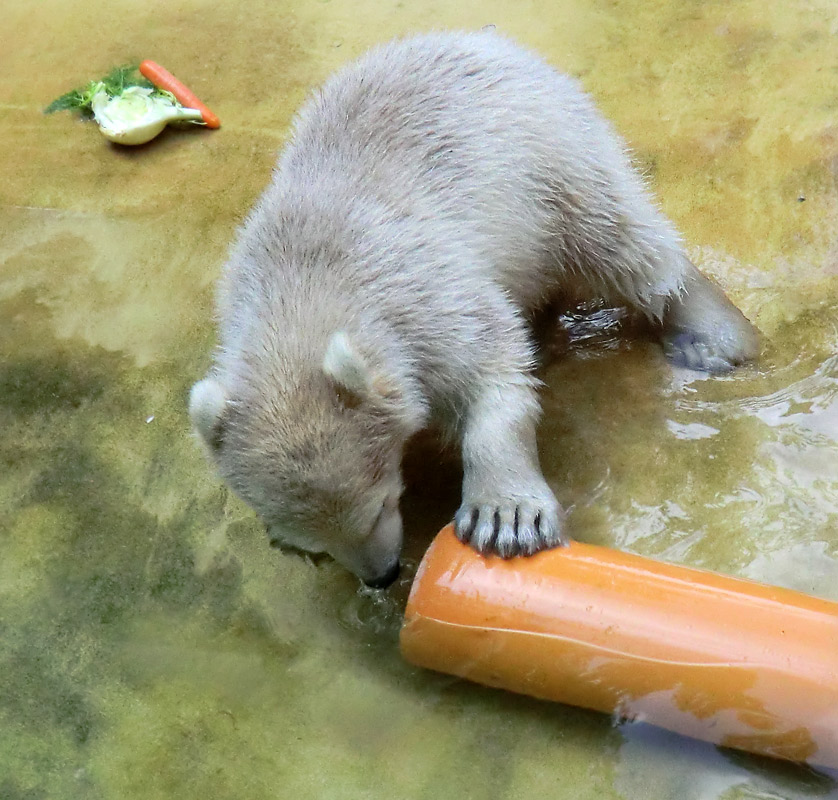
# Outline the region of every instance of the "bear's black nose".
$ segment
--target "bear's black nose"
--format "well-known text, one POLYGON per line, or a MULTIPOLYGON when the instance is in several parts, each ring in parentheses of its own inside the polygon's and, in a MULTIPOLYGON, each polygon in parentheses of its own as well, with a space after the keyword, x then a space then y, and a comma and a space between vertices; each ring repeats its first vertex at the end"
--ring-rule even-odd
POLYGON ((398 577, 400 573, 400 562, 397 560, 387 572, 375 578, 369 580, 365 580, 365 584, 371 588, 382 589, 391 585, 398 577))

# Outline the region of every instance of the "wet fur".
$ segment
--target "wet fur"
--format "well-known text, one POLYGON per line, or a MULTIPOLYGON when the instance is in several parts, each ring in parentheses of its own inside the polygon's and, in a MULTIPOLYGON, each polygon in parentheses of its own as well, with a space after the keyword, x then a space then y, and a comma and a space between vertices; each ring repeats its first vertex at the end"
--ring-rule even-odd
POLYGON ((193 389, 191 416, 225 478, 266 520, 279 538, 304 548, 326 550, 361 577, 372 581, 391 570, 402 542, 397 507, 402 446, 413 433, 433 422, 462 445, 464 469, 463 503, 455 518, 458 535, 485 553, 526 554, 563 542, 562 513, 538 466, 534 431, 539 411, 531 373, 535 353, 525 319, 559 294, 601 298, 636 308, 658 327, 670 358, 696 368, 722 371, 757 354, 755 331, 724 295, 692 266, 671 223, 656 208, 615 133, 575 82, 494 33, 426 35, 381 46, 333 77, 302 109, 270 185, 242 229, 223 276, 219 294, 220 345, 211 374, 193 389))

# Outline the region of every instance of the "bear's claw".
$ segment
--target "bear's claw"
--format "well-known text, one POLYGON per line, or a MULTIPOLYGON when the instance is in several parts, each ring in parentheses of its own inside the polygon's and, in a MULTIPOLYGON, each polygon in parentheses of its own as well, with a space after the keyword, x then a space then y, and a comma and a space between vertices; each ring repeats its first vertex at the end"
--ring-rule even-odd
POLYGON ((531 501, 512 501, 503 504, 481 503, 466 503, 457 511, 454 521, 456 534, 461 541, 469 544, 483 555, 496 554, 506 559, 519 555, 529 556, 539 551, 568 543, 563 528, 561 510, 557 503, 546 504, 536 504, 531 501))

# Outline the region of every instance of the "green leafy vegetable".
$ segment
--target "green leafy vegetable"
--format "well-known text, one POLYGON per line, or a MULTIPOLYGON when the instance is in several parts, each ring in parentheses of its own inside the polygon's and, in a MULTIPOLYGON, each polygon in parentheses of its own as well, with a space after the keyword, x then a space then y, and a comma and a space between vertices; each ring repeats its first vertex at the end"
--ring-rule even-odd
POLYGON ((122 93, 128 87, 137 86, 150 89, 162 95, 168 94, 158 90, 138 72, 138 65, 124 65, 116 68, 100 80, 91 82, 85 87, 73 90, 57 98, 46 107, 44 113, 50 114, 58 111, 69 110, 75 110, 88 114, 92 114, 91 106, 94 94, 102 88, 109 96, 116 96, 122 93))
POLYGON ((101 80, 90 82, 86 87, 69 92, 56 99, 45 110, 45 114, 63 110, 75 110, 95 119, 103 135, 113 142, 129 145, 143 144, 161 132, 168 123, 181 121, 201 123, 202 117, 200 110, 183 107, 172 94, 155 86, 140 74, 137 66, 123 66, 117 68, 101 80))
POLYGON ((76 89, 61 96, 56 99, 49 104, 43 112, 49 114, 59 111, 68 110, 83 110, 89 107, 89 99, 86 91, 76 89))

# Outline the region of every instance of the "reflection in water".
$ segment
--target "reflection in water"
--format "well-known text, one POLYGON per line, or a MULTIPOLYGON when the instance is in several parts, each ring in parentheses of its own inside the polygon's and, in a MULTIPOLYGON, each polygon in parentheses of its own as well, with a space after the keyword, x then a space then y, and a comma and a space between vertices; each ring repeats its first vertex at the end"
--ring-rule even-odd
MULTIPOLYGON (((711 505, 735 513, 743 523, 761 532, 760 549, 755 558, 785 547, 798 547, 803 542, 819 542, 834 554, 838 546, 834 533, 838 509, 838 354, 821 359, 796 359, 786 367, 777 367, 770 382, 776 384, 788 379, 788 384, 767 393, 746 395, 741 400, 716 402, 693 399, 679 399, 675 406, 686 416, 710 416, 751 419, 764 426, 764 432, 756 431, 761 442, 755 451, 750 473, 732 490, 721 494, 711 505)), ((834 568, 832 586, 822 586, 825 596, 838 597, 838 568, 834 568)), ((801 570, 792 585, 810 586, 805 572, 817 566, 800 564, 801 570)), ((833 331, 826 344, 828 351, 838 352, 838 339, 833 331)))
MULTIPOLYGON (((722 571, 745 570, 751 559, 806 541, 821 541, 832 556, 838 551, 838 342, 833 321, 838 314, 838 306, 825 306, 817 316, 817 323, 826 322, 785 364, 774 353, 761 366, 714 378, 681 369, 667 375, 649 374, 649 361, 639 365, 634 353, 639 347, 657 357, 653 344, 623 342, 622 361, 596 350, 583 367, 574 359, 549 368, 544 435, 554 449, 545 456, 546 468, 560 491, 570 482, 571 522, 579 538, 591 540, 587 530, 605 514, 610 530, 601 541, 674 561, 686 561, 722 571), (666 390, 658 400, 649 398, 650 382, 662 379, 666 390), (628 420, 622 406, 629 406, 628 420)), ((838 597, 838 569, 824 596, 838 597)), ((791 586, 806 589, 805 566, 791 586)), ((785 342, 792 353, 799 341, 785 342)))
POLYGON ((806 767, 801 767, 744 756, 733 751, 717 749, 711 745, 673 735, 648 725, 627 723, 618 727, 624 739, 620 749, 620 757, 616 769, 615 786, 625 800, 663 797, 684 800, 802 800, 807 797, 831 800, 838 798, 838 786, 829 775, 806 767))
POLYGON ((678 438, 688 440, 708 438, 716 435, 720 432, 717 428, 699 423, 678 423, 673 420, 667 420, 666 423, 668 429, 678 438))

